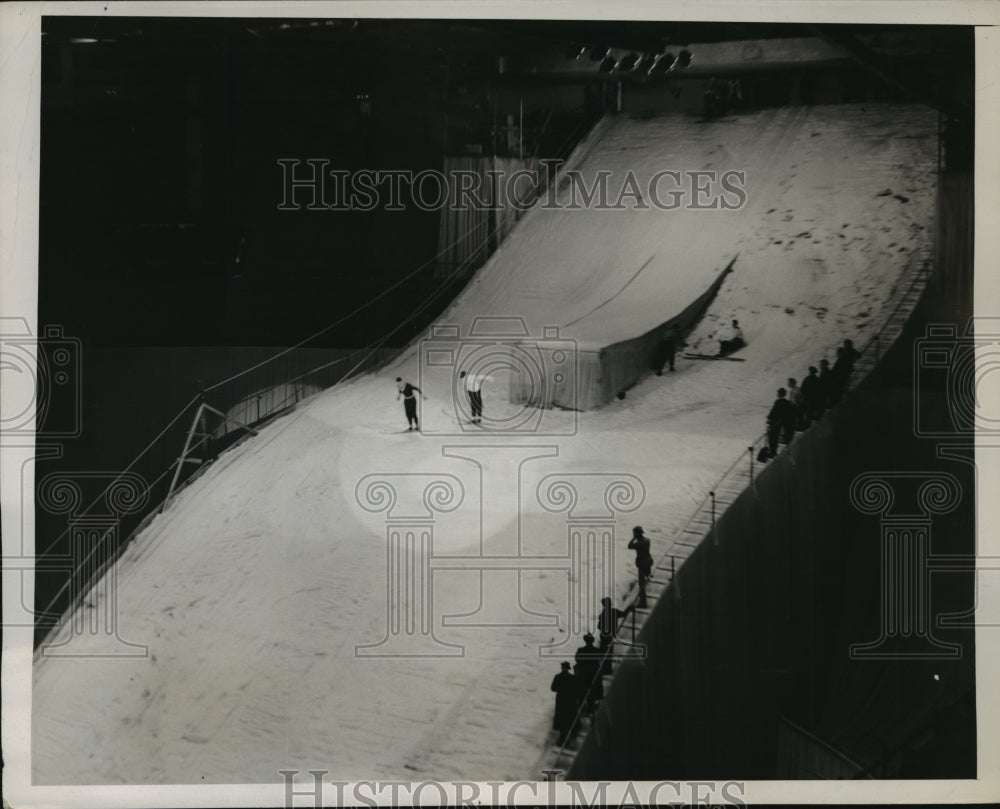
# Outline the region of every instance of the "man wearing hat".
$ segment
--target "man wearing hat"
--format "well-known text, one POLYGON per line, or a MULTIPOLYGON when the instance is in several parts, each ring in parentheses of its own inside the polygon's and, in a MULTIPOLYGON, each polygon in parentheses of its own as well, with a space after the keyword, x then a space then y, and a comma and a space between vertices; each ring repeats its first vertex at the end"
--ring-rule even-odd
POLYGON ((774 458, 777 453, 779 439, 784 438, 786 443, 790 442, 791 436, 794 431, 795 413, 793 405, 788 401, 786 389, 782 387, 777 390, 777 397, 767 417, 767 434, 769 457, 774 458))
POLYGON ((555 711, 553 723, 553 727, 558 733, 556 744, 560 745, 564 743, 576 717, 578 693, 576 679, 570 671, 570 662, 562 662, 561 667, 561 672, 554 677, 550 688, 556 695, 555 711))
POLYGON ((601 653, 594 645, 595 639, 594 635, 588 632, 583 636, 584 646, 578 648, 575 654, 576 665, 575 670, 581 700, 585 706, 584 711, 585 715, 592 715, 598 703, 603 697, 603 683, 599 674, 601 666, 601 653))
POLYGON ((636 554, 635 563, 638 573, 638 583, 639 593, 636 605, 641 608, 647 608, 646 589, 646 582, 651 576, 653 561, 650 551, 650 541, 645 537, 641 526, 636 526, 633 530, 633 535, 628 544, 628 548, 634 550, 636 554))

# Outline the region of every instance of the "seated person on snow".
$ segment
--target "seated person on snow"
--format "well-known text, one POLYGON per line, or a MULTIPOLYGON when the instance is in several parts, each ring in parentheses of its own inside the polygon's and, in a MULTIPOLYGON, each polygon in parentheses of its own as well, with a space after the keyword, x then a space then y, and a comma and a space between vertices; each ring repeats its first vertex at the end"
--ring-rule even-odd
POLYGON ((738 320, 734 319, 732 322, 732 327, 728 337, 724 339, 720 339, 720 345, 719 356, 732 353, 746 345, 742 330, 739 325, 738 320))

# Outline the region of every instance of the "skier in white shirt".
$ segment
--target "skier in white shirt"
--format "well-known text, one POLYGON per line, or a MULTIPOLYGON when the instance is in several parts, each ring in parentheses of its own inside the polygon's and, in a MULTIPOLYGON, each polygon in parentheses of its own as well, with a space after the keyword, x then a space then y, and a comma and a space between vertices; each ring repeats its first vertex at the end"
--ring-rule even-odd
POLYGON ((469 374, 465 371, 460 371, 459 378, 465 380, 465 387, 468 397, 472 414, 472 423, 481 423, 483 409, 482 386, 487 377, 480 374, 469 374))

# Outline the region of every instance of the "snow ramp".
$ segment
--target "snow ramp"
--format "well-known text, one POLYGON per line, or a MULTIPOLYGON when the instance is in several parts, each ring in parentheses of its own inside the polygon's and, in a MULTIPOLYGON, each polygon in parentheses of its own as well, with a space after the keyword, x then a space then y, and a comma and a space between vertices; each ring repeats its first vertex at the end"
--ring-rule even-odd
POLYGON ((508 369, 511 401, 584 410, 605 404, 650 371, 665 326, 687 327, 704 309, 725 268, 731 265, 738 280, 757 257, 734 258, 759 237, 763 222, 793 223, 778 244, 820 244, 813 226, 850 209, 858 178, 891 190, 901 168, 920 151, 931 110, 832 106, 773 109, 705 122, 681 114, 641 119, 621 115, 606 119, 569 160, 557 183, 527 215, 441 320, 448 327, 434 336, 464 352, 462 369, 508 369), (510 344, 514 356, 501 360, 489 337, 510 344), (783 194, 793 186, 799 191, 793 212, 783 194), (477 362, 474 346, 487 346, 477 362), (907 149, 907 131, 915 136, 907 149))
MULTIPOLYGON (((892 286, 931 241, 936 180, 936 114, 920 106, 864 105, 760 111, 703 125, 682 117, 609 120, 579 164, 586 170, 729 168, 746 171, 747 204, 740 210, 531 211, 439 322, 466 335, 472 326, 519 319, 532 336, 548 324, 590 351, 634 339, 670 320, 703 293, 736 254, 738 258, 687 341, 708 352, 718 326, 739 317, 748 341, 740 363, 678 359, 675 373, 640 378, 624 399, 587 411, 524 407, 507 401, 506 378, 486 382, 483 425, 466 425, 456 410, 455 372, 465 354, 426 364, 435 336, 429 332, 389 367, 316 395, 218 458, 127 546, 115 568, 115 635, 74 632, 75 619, 54 633, 35 666, 31 731, 35 784, 270 784, 281 801, 284 770, 327 770, 326 779, 536 779, 538 757, 552 739, 552 679, 595 621, 569 597, 584 571, 567 568, 568 535, 577 517, 538 500, 550 475, 603 487, 609 477, 641 480, 640 498, 600 525, 614 552, 606 585, 618 602, 636 580, 627 538, 641 524, 657 557, 664 555, 705 495, 761 431, 776 388, 850 336, 860 346, 879 329, 892 286), (389 530, 410 514, 424 527, 428 506, 439 506, 433 518, 433 593, 389 589, 416 578, 391 578, 389 530), (431 622, 441 657, 365 656, 400 626, 399 617, 431 622), (421 434, 408 432, 395 381, 421 379, 421 434), (359 484, 379 474, 395 487, 393 497, 361 506, 359 484), (419 498, 420 482, 447 481, 460 502, 419 498), (512 437, 501 430, 528 416, 542 417, 512 437), (521 554, 536 568, 545 560, 555 568, 514 570, 521 554)), ((96 587, 72 618, 88 619, 106 608, 96 587)), ((606 501, 587 489, 576 505, 587 512, 606 501)))

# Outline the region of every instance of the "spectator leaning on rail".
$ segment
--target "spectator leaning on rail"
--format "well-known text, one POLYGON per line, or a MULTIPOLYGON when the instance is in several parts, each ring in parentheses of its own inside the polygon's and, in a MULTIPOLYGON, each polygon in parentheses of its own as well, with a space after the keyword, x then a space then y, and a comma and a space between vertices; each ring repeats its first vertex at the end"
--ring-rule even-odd
POLYGON ((626 616, 635 610, 635 604, 628 606, 624 611, 614 607, 611 597, 603 597, 602 602, 602 611, 598 619, 598 626, 600 633, 600 653, 604 656, 603 673, 611 673, 611 657, 620 619, 626 616))
POLYGON ((769 457, 776 457, 779 439, 788 444, 794 429, 795 417, 794 408, 787 398, 787 392, 784 387, 777 390, 777 397, 767 417, 767 433, 769 457))
POLYGON ((628 544, 628 548, 636 552, 635 563, 638 573, 638 593, 637 606, 644 609, 647 605, 646 588, 646 582, 651 576, 653 561, 650 551, 651 542, 644 535, 642 527, 638 526, 633 529, 633 535, 628 544))

